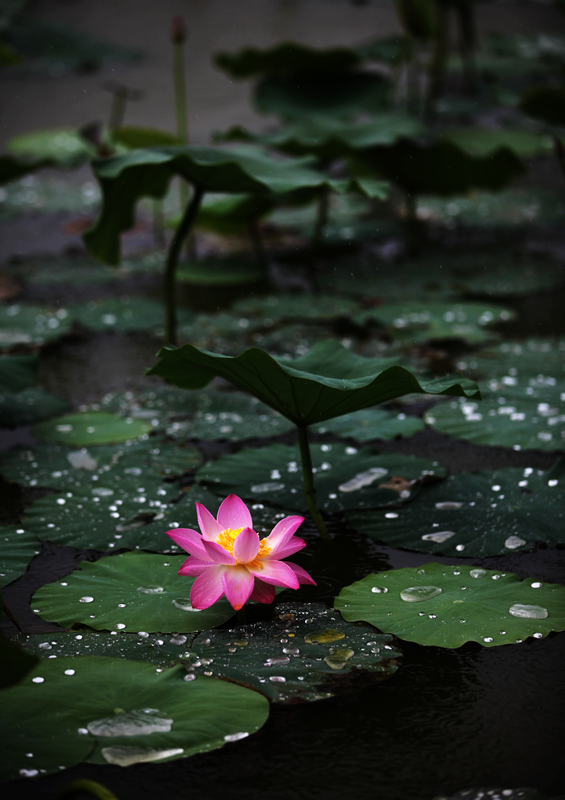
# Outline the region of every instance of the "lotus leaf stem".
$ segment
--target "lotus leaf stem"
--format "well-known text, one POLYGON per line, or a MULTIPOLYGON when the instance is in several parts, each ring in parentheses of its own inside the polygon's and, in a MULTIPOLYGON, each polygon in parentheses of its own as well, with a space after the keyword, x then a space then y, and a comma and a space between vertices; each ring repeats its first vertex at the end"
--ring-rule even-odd
POLYGON ((329 539, 329 534, 316 500, 311 456, 306 426, 297 426, 302 466, 305 499, 306 505, 319 531, 322 538, 329 539))

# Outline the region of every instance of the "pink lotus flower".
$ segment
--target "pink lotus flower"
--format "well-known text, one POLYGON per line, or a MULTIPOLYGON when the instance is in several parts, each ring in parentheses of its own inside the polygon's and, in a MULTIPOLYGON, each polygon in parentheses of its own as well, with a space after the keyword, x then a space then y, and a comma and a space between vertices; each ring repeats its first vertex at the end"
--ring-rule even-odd
POLYGON ((317 585, 301 566, 281 560, 302 549, 306 543, 293 535, 305 518, 297 516, 286 517, 277 523, 268 537, 261 539, 253 529, 252 517, 245 503, 238 496, 230 495, 221 503, 216 520, 202 504, 196 503, 198 522, 203 535, 192 529, 177 528, 166 532, 178 545, 191 554, 179 571, 180 575, 197 576, 191 590, 191 605, 197 609, 206 609, 219 600, 224 594, 235 610, 240 610, 249 599, 262 603, 271 603, 275 595, 275 586, 297 589, 301 583, 317 585))

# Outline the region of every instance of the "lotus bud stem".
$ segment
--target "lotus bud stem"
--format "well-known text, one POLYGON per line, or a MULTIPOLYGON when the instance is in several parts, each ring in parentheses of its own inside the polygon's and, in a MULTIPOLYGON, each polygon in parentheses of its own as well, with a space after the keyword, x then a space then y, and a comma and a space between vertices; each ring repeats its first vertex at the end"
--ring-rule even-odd
POLYGON ((297 426, 302 466, 304 489, 306 505, 319 531, 322 538, 330 540, 329 534, 326 525, 316 501, 315 490, 313 476, 311 455, 309 446, 307 430, 307 426, 297 426))

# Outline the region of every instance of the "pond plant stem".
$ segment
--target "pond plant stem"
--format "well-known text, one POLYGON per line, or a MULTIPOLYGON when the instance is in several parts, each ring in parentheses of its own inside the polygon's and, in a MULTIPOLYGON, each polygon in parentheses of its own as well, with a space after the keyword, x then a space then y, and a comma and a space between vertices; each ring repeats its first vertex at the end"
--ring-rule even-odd
POLYGON ((180 252, 183 244, 191 230, 193 224, 198 212, 204 193, 202 188, 195 186, 191 199, 186 207, 180 223, 176 230, 170 245, 165 266, 164 281, 165 325, 165 343, 177 345, 177 318, 176 313, 175 282, 176 273, 180 252))
MULTIPOLYGON (((176 124, 176 136, 184 144, 188 144, 188 130, 185 73, 184 62, 184 46, 186 39, 186 30, 183 17, 175 17, 172 22, 171 39, 173 46, 173 71, 174 97, 176 124)), ((179 192, 181 208, 185 208, 188 202, 189 190, 185 181, 180 177, 179 192)))
POLYGON ((84 797, 84 795, 88 795, 99 800, 118 800, 115 794, 105 786, 95 781, 87 779, 79 779, 69 783, 60 790, 55 797, 55 800, 63 800, 74 797, 84 797))
POLYGON ((316 501, 311 456, 308 439, 307 426, 297 426, 298 436, 302 467, 305 499, 306 505, 319 531, 322 538, 329 540, 329 534, 326 525, 316 501))

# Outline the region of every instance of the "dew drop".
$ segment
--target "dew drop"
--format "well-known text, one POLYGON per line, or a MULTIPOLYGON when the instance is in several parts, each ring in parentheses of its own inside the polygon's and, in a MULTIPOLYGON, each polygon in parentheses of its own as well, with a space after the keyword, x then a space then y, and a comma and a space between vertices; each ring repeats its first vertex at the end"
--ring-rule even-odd
POLYGON ((79 602, 84 603, 90 603, 94 601, 94 598, 89 596, 84 596, 79 599, 79 602))
POLYGON ((542 587, 542 583, 540 582, 534 582, 532 583, 531 584, 531 588, 540 588, 542 587))
POLYGON ((192 612, 199 612, 203 609, 197 609, 193 607, 191 603, 190 598, 177 598, 172 601, 172 604, 178 609, 183 611, 192 612))
POLYGON ((470 572, 470 576, 477 579, 485 577, 487 575, 487 571, 481 568, 475 568, 477 569, 472 569, 470 572))
POLYGON ((237 732, 237 733, 225 735, 224 737, 224 741, 229 742, 234 742, 249 737, 249 732, 237 732))
POLYGON ((442 543, 446 541, 456 534, 452 531, 441 531, 422 535, 422 541, 431 541, 437 543, 442 543))
POLYGON ((483 640, 488 643, 493 642, 493 638, 491 637, 484 637, 484 639, 483 640))
POLYGON ((549 615, 547 610, 543 607, 536 605, 518 603, 509 608, 509 612, 513 617, 532 619, 546 619, 549 615))
POLYGON ((114 628, 117 630, 122 630, 126 628, 126 624, 122 623, 118 623, 114 625, 114 628))
POLYGON ((400 594, 401 599, 407 602, 420 602, 429 600, 441 594, 442 590, 441 588, 434 586, 413 586, 401 591, 400 594))
POLYGON ((526 545, 526 541, 517 536, 514 535, 509 537, 505 541, 504 546, 508 549, 516 549, 524 545, 526 545))
POLYGON ((442 502, 435 503, 435 508, 439 510, 457 510, 462 508, 464 504, 461 502, 447 501, 442 502))
POLYGON ((96 736, 120 736, 147 735, 158 732, 163 733, 169 732, 174 720, 160 710, 152 708, 143 708, 130 711, 120 711, 113 716, 92 721, 87 726, 89 732, 96 736))
POLYGON ((270 676, 269 679, 272 682, 278 683, 282 683, 286 682, 286 678, 282 676, 270 676))
POLYGON ((187 636, 185 635, 179 634, 181 635, 176 635, 171 637, 169 641, 171 643, 169 644, 177 645, 181 645, 185 644, 187 640, 187 636))
POLYGON ((161 593, 164 591, 163 587, 156 585, 152 585, 145 587, 138 587, 137 592, 141 594, 156 594, 161 593))
POLYGON ((37 677, 32 678, 32 682, 36 683, 37 684, 42 683, 44 682, 44 678, 42 677, 37 676, 37 677))
POLYGON ((188 674, 184 676, 184 681, 190 682, 191 681, 195 680, 197 676, 193 673, 188 673, 188 674))
POLYGON ((29 778, 36 777, 39 773, 37 769, 20 769, 19 771, 19 775, 23 777, 29 778))
POLYGON ((543 634, 539 632, 537 632, 533 634, 533 637, 539 639, 539 638, 543 638, 543 634))
POLYGON ((371 588, 372 593, 386 593, 388 592, 388 588, 379 586, 375 586, 371 588))
POLYGON ((64 674, 68 676, 71 676, 75 674, 75 670, 73 669, 68 669, 64 671, 64 674))

